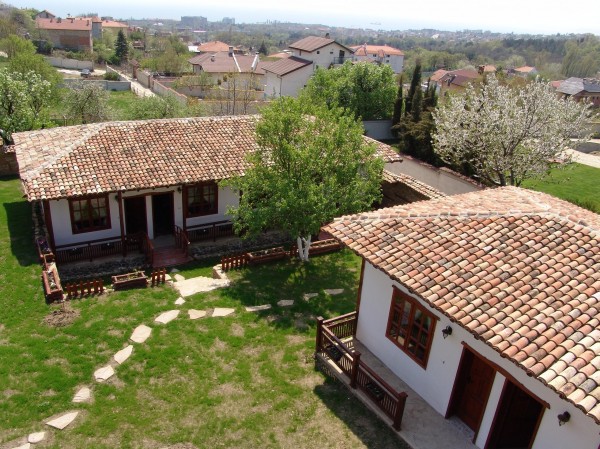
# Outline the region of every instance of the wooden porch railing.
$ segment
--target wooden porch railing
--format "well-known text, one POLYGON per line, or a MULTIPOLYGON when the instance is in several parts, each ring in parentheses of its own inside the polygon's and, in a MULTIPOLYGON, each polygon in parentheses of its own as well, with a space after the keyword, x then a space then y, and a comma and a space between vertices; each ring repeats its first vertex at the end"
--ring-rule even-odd
POLYGON ((190 243, 187 232, 180 227, 175 224, 174 229, 175 243, 176 247, 180 248, 184 254, 188 255, 188 248, 190 243))
POLYGON ((325 356, 339 368, 350 379, 350 387, 354 389, 359 388, 392 420, 393 429, 400 430, 407 396, 406 392, 398 392, 386 382, 362 361, 360 352, 351 348, 341 340, 356 336, 357 311, 344 315, 327 320, 321 317, 317 318, 316 353, 325 356))
POLYGON ((234 235, 232 222, 227 220, 187 227, 188 238, 190 242, 203 241, 209 240, 216 241, 217 238, 226 237, 234 235))
POLYGON ((66 263, 87 260, 91 261, 101 257, 126 254, 130 251, 142 251, 141 243, 142 239, 139 234, 132 234, 125 237, 123 242, 120 237, 116 237, 93 240, 75 244, 63 245, 56 246, 55 258, 58 263, 66 263))

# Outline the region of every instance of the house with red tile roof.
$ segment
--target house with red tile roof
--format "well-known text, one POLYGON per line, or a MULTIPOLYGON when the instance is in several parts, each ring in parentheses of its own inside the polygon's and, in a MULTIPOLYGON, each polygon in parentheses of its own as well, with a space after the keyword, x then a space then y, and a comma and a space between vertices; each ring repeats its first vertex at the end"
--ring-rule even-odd
POLYGON ((429 80, 436 83, 438 95, 442 95, 447 92, 464 91, 468 85, 480 79, 481 75, 478 71, 470 69, 461 69, 449 71, 441 69, 433 73, 429 80))
POLYGON ((523 67, 514 68, 511 72, 513 73, 524 77, 536 75, 538 74, 538 72, 536 68, 531 66, 521 66, 523 67))
POLYGON ((586 101, 595 106, 600 106, 600 80, 595 78, 583 78, 571 77, 565 80, 552 82, 553 87, 555 87, 558 94, 565 98, 572 97, 576 102, 586 101))
POLYGON ((233 50, 233 46, 227 51, 221 51, 214 53, 202 53, 188 60, 188 62, 192 65, 194 73, 199 74, 203 72, 209 74, 215 84, 226 82, 229 76, 234 75, 247 81, 252 83, 252 88, 258 90, 263 90, 264 83, 265 67, 268 63, 260 61, 259 54, 253 55, 246 55, 236 54, 233 50))
POLYGON ((514 447, 540 449, 597 448, 600 441, 600 216, 549 195, 511 186, 434 199, 336 219, 322 228, 363 259, 356 312, 318 323, 317 342, 318 359, 335 367, 339 375, 350 380, 368 403, 407 432, 420 426, 418 414, 402 422, 403 404, 410 404, 412 394, 422 398, 441 415, 466 430, 475 447, 485 449, 514 447), (377 374, 389 370, 412 392, 405 398, 377 374), (378 362, 372 368, 365 364, 366 354, 378 362))
MULTIPOLYGON (((173 235, 175 225, 187 233, 191 240, 232 234, 226 209, 238 205, 238 194, 228 187, 218 187, 219 181, 243 174, 248 167, 246 156, 257 148, 254 131, 258 116, 226 116, 100 123, 56 128, 13 134, 15 152, 24 191, 29 201, 40 205, 44 215, 50 245, 58 255, 79 250, 89 245, 99 246, 100 253, 106 243, 123 244, 142 232, 152 240, 161 235, 173 235)), ((399 156, 392 148, 365 137, 366 141, 376 143, 378 154, 388 163, 399 161, 399 156)))
POLYGON ((389 65, 396 74, 403 72, 404 53, 400 50, 387 45, 369 45, 365 43, 364 45, 350 47, 354 52, 354 61, 365 61, 389 65))
POLYGON ((353 59, 353 50, 337 42, 326 34, 326 37, 310 36, 304 38, 289 45, 290 57, 265 65, 265 94, 270 97, 289 96, 296 96, 318 67, 327 68, 353 59))
POLYGON ((80 51, 92 51, 93 46, 92 25, 92 18, 83 18, 69 17, 64 19, 52 17, 48 18, 37 17, 36 20, 36 28, 42 32, 50 41, 54 48, 75 50, 80 51))

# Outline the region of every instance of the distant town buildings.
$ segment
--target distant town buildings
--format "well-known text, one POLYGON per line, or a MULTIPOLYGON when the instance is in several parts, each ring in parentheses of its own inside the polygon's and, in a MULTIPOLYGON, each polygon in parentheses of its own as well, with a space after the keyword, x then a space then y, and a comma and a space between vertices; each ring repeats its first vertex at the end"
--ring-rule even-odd
POLYGON ((354 61, 365 61, 376 62, 374 63, 389 65, 396 74, 402 73, 403 69, 404 53, 400 50, 387 45, 374 45, 363 44, 363 45, 350 47, 354 52, 354 61))

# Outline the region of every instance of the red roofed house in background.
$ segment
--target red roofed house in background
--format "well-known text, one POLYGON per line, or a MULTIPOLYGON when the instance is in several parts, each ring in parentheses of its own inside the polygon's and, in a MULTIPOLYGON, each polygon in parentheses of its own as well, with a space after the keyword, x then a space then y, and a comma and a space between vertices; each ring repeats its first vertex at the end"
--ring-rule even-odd
POLYGON ((36 18, 36 28, 43 32, 47 36, 54 48, 75 50, 80 51, 92 51, 93 46, 92 25, 92 18, 80 18, 70 17, 65 19, 57 18, 36 18))
POLYGON ((307 81, 318 67, 327 68, 334 65, 341 64, 348 60, 353 60, 353 49, 340 44, 326 34, 326 37, 308 36, 288 46, 291 53, 291 57, 265 65, 265 94, 270 97, 289 96, 296 96, 300 89, 305 86, 307 81))
POLYGON ((402 73, 403 69, 404 54, 402 51, 387 45, 373 45, 363 44, 363 45, 351 47, 354 52, 354 60, 359 61, 366 61, 375 62, 379 64, 384 64, 389 65, 396 74, 402 73))
MULTIPOLYGON (((58 262, 87 259, 82 249, 92 245, 96 255, 108 255, 120 245, 125 246, 133 237, 142 233, 152 240, 159 236, 172 236, 176 228, 185 231, 191 241, 232 235, 232 227, 225 209, 238 204, 238 195, 229 188, 219 188, 218 181, 242 174, 247 167, 246 155, 256 148, 254 129, 257 116, 227 116, 223 117, 190 118, 100 123, 48 129, 14 134, 14 146, 24 191, 29 201, 39 203, 43 211, 50 244, 58 262)), ((389 163, 401 160, 392 147, 364 138, 375 143, 380 157, 389 163)))
POLYGON ((331 371, 363 392, 362 398, 397 424, 404 414, 401 434, 409 444, 424 440, 423 408, 432 407, 439 415, 436 432, 444 432, 448 448, 474 447, 466 443, 464 428, 475 446, 484 449, 515 448, 550 449, 597 449, 600 436, 600 215, 542 193, 507 186, 342 217, 322 228, 363 258, 356 312, 324 321, 319 319, 317 338, 317 357, 331 371), (452 443, 456 431, 463 437, 452 443), (454 433, 439 429, 450 426, 454 433))

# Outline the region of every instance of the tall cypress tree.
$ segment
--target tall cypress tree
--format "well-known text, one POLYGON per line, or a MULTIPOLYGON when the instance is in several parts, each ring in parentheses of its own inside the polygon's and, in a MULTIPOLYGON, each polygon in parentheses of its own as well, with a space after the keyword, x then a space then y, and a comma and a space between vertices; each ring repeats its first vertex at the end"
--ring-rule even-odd
POLYGON ((422 76, 421 71, 421 63, 420 59, 417 59, 414 70, 412 76, 411 83, 407 97, 405 103, 405 114, 410 114, 412 110, 412 106, 413 98, 417 90, 417 89, 421 90, 421 80, 422 76))
POLYGON ((394 109, 392 119, 392 126, 398 125, 402 117, 403 103, 403 75, 400 75, 398 89, 396 99, 394 105, 394 109))
POLYGON ((115 55, 120 64, 123 60, 127 59, 128 51, 129 50, 128 45, 127 39, 125 35, 122 30, 119 30, 115 46, 115 55))

